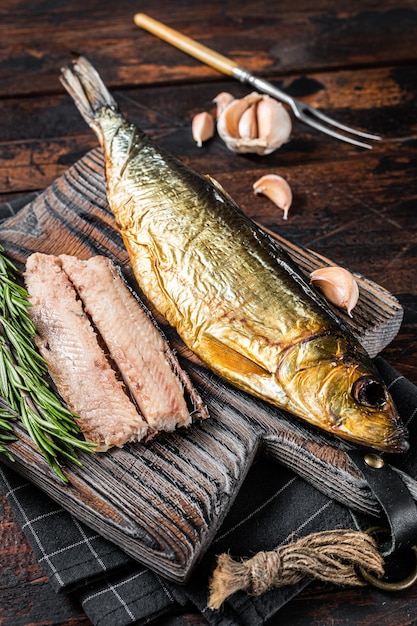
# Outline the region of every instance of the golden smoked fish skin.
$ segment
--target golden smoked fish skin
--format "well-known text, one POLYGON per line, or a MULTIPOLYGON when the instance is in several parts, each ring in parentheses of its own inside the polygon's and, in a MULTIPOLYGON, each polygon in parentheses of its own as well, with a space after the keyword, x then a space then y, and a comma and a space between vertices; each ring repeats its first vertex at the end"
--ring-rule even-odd
POLYGON ((85 119, 97 134, 105 154, 108 201, 124 240, 137 281, 147 298, 176 330, 185 343, 214 371, 238 387, 288 411, 327 431, 353 442, 391 452, 400 452, 408 448, 405 432, 389 394, 367 354, 313 288, 279 245, 247 217, 217 183, 196 173, 157 146, 143 133, 124 119, 96 71, 86 59, 81 57, 71 66, 62 70, 62 81, 85 119))

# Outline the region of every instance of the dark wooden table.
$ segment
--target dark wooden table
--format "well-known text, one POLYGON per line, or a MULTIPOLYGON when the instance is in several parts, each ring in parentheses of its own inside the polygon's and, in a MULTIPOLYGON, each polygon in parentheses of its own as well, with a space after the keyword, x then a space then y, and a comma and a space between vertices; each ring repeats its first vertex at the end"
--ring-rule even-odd
MULTIPOLYGON (((81 0, 3 0, 0 11, 0 202, 13 200, 45 187, 97 142, 58 81, 59 69, 74 51, 83 53, 93 61, 129 117, 190 166, 219 180, 250 216, 298 245, 306 246, 379 283, 396 295, 406 311, 400 333, 383 354, 404 375, 417 384, 417 177, 417 5, 415 0, 364 0, 358 9, 350 2, 288 0, 181 2, 81 0), (344 122, 383 135, 384 140, 371 151, 357 149, 328 138, 295 121, 291 141, 269 157, 237 156, 228 151, 217 136, 200 150, 191 139, 191 119, 196 112, 213 109, 212 99, 221 91, 231 91, 236 97, 249 91, 133 26, 133 13, 143 11, 214 48, 344 122), (283 175, 292 187, 294 199, 287 222, 269 200, 252 195, 252 182, 267 172, 283 175)), ((56 624, 85 626, 90 622, 70 599, 55 596, 3 495, 0 500, 0 622, 3 626, 56 624)), ((316 584, 285 607, 274 622, 282 626, 374 624, 404 626, 417 623, 417 587, 396 595, 387 595, 368 588, 357 591, 335 589, 316 584)), ((201 625, 203 621, 190 610, 156 621, 159 626, 201 625)))

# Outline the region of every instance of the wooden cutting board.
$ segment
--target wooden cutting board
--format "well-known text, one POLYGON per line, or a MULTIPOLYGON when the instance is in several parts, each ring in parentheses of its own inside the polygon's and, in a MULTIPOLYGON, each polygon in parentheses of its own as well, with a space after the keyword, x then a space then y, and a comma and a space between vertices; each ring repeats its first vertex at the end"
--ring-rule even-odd
MULTIPOLYGON (((206 370, 183 345, 174 332, 165 325, 164 329, 194 380, 209 410, 210 419, 182 431, 159 437, 148 444, 133 444, 101 454, 81 455, 82 467, 69 466, 64 470, 70 482, 66 486, 51 472, 22 429, 17 427, 21 438, 10 446, 16 460, 11 466, 41 488, 66 509, 138 560, 169 579, 184 583, 208 546, 228 511, 257 453, 260 448, 281 463, 293 469, 322 491, 349 506, 372 513, 377 510, 377 503, 343 452, 343 443, 262 402, 234 389, 206 370), (349 479, 334 481, 334 475, 338 470, 349 479)), ((97 254, 107 255, 120 265, 128 282, 137 290, 127 255, 107 203, 101 150, 95 149, 74 165, 50 187, 1 226, 0 239, 8 254, 23 268, 27 256, 35 251, 54 254, 71 254, 84 259, 97 254)), ((352 320, 346 318, 354 332, 373 356, 388 344, 398 332, 402 319, 402 310, 395 298, 379 286, 359 276, 360 300, 352 320)), ((302 250, 277 237, 295 260, 308 272, 330 262, 310 251, 302 250)))

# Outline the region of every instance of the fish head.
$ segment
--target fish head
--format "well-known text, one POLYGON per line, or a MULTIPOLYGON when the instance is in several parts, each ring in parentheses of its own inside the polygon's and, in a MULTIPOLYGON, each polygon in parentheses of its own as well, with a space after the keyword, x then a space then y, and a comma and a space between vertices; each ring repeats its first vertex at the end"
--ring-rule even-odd
POLYGON ((368 356, 361 348, 342 337, 331 335, 311 338, 297 346, 293 346, 284 357, 276 373, 279 384, 285 388, 289 401, 290 410, 323 429, 351 442, 389 453, 404 452, 409 448, 406 430, 401 422, 398 412, 386 386, 368 356))

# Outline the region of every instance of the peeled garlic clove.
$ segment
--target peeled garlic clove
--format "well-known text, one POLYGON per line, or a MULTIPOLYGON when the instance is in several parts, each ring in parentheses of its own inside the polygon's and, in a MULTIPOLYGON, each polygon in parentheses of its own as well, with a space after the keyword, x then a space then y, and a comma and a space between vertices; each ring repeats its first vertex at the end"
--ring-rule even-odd
POLYGON ((216 105, 217 111, 216 110, 216 114, 217 120, 221 114, 226 107, 234 100, 234 96, 231 94, 227 92, 220 92, 213 100, 213 101, 216 105))
POLYGON ((352 317, 351 312, 358 302, 359 294, 358 284, 352 274, 347 270, 341 267, 334 266, 317 269, 310 274, 310 278, 313 285, 318 288, 329 301, 335 305, 347 311, 348 315, 352 317))
POLYGON ((287 219, 289 210, 292 203, 292 191, 287 181, 281 176, 273 174, 269 174, 263 176, 253 184, 253 189, 255 194, 263 194, 276 204, 276 205, 284 211, 283 219, 287 219))
POLYGON ((193 116, 192 125, 192 136, 198 147, 202 147, 202 143, 213 137, 214 133, 214 120, 211 114, 206 112, 202 112, 193 116))
POLYGON ((258 134, 259 140, 265 140, 267 147, 263 154, 268 154, 276 150, 289 140, 292 128, 291 118, 283 105, 272 98, 265 95, 258 104, 257 112, 258 122, 258 134))
POLYGON ((258 133, 257 114, 256 105, 252 105, 244 111, 240 118, 238 126, 238 133, 241 138, 247 139, 253 139, 257 137, 258 133))

